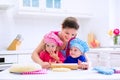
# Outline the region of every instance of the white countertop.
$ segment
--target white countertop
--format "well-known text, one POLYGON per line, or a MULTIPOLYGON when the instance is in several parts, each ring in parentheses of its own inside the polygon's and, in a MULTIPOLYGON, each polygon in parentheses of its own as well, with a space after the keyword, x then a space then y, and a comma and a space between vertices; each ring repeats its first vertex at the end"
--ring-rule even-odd
POLYGON ((95 52, 99 53, 101 52, 112 53, 120 53, 120 48, 90 48, 88 52, 93 53, 97 53, 95 52))
POLYGON ((32 49, 30 50, 0 50, 0 54, 30 54, 34 51, 32 49))
POLYGON ((120 80, 120 74, 116 74, 108 75, 100 74, 95 71, 91 70, 74 70, 67 72, 53 72, 49 70, 47 74, 40 74, 28 75, 14 74, 8 72, 10 71, 6 70, 1 72, 0 73, 0 80, 19 80, 17 79, 24 80, 120 80))

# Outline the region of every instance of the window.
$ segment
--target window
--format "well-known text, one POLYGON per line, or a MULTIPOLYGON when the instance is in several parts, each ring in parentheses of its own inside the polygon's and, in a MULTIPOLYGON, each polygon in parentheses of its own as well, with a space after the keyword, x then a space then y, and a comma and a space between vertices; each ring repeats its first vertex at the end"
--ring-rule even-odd
POLYGON ((23 7, 39 7, 39 0, 23 0, 23 7))
POLYGON ((46 8, 59 8, 57 9, 61 8, 61 0, 46 0, 46 8))
POLYGON ((26 10, 36 10, 34 9, 41 10, 54 9, 61 9, 61 0, 19 0, 19 9, 26 10))
POLYGON ((23 6, 26 7, 30 7, 30 0, 23 0, 23 6))

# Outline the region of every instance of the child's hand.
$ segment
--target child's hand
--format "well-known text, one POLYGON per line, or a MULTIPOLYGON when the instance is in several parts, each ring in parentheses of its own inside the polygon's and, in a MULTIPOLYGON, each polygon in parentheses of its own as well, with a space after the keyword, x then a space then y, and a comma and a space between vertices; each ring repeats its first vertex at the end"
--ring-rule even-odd
POLYGON ((41 68, 46 68, 46 69, 50 68, 50 63, 48 62, 43 62, 41 66, 43 67, 41 68))
POLYGON ((87 70, 88 68, 89 67, 87 62, 81 62, 79 59, 78 62, 78 68, 80 69, 87 70))
POLYGON ((50 56, 56 60, 57 61, 59 61, 58 52, 56 52, 56 53, 52 51, 50 54, 50 56))

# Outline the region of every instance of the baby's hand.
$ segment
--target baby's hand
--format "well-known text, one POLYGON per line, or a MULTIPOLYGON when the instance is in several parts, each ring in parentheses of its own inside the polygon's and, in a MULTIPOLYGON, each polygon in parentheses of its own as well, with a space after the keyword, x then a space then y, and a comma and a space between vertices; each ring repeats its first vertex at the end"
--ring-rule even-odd
POLYGON ((81 62, 79 59, 78 61, 78 68, 80 69, 87 70, 89 66, 87 62, 81 62))

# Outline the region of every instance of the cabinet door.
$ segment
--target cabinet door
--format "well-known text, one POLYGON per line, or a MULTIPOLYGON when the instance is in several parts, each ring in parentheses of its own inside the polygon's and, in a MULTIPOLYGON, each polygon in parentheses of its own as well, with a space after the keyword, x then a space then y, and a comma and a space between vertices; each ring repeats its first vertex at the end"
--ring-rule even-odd
POLYGON ((18 55, 18 63, 33 63, 32 59, 31 58, 31 54, 24 54, 22 55, 18 55))
POLYGON ((98 58, 100 56, 96 53, 87 53, 87 55, 92 67, 99 65, 98 62, 98 58))
POLYGON ((120 67, 120 62, 119 64, 120 60, 120 54, 114 53, 111 54, 110 64, 111 62, 111 67, 120 67))
POLYGON ((1 62, 6 63, 17 63, 17 55, 15 54, 10 55, 6 54, 4 55, 0 55, 0 58, 3 59, 1 62))

